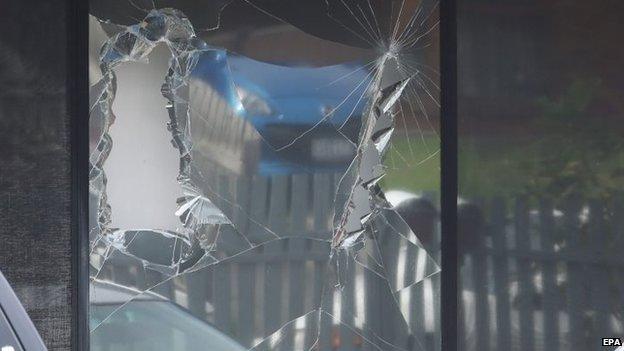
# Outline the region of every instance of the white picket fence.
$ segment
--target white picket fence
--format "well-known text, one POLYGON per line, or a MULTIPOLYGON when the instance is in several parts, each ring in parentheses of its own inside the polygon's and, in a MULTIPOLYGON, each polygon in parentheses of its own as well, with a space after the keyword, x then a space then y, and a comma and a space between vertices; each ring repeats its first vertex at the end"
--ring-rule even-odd
MULTIPOLYGON (((223 173, 212 173, 209 178, 215 180, 211 187, 221 193, 229 190, 241 193, 240 201, 248 201, 261 211, 254 213, 253 220, 272 224, 272 229, 292 237, 271 244, 258 246, 254 251, 219 263, 210 268, 185 275, 155 289, 158 293, 167 296, 199 317, 212 323, 220 330, 249 346, 281 329, 285 332, 273 350, 296 350, 312 343, 317 337, 316 325, 306 325, 305 321, 282 329, 284 323, 315 309, 321 299, 319 286, 326 282, 329 257, 329 243, 316 240, 297 240, 297 237, 308 238, 329 237, 333 196, 341 173, 297 174, 248 179, 223 173)), ((377 350, 384 339, 402 348, 417 350, 433 350, 439 335, 439 304, 433 291, 439 291, 439 279, 426 286, 432 291, 417 290, 410 295, 409 323, 415 334, 407 337, 397 334, 396 319, 386 318, 397 311, 390 307, 394 302, 383 293, 389 288, 386 281, 367 279, 363 266, 353 265, 341 268, 344 273, 355 277, 350 284, 345 284, 341 291, 342 298, 324 298, 323 307, 342 321, 342 325, 324 317, 321 324, 321 338, 316 350, 377 350), (354 318, 355 304, 358 298, 364 301, 364 312, 358 318, 354 318)), ((144 290, 162 280, 164 276, 124 260, 111 260, 100 273, 99 277, 144 290)), ((249 225, 249 219, 233 215, 233 220, 239 229, 249 225)), ((396 251, 384 253, 384 257, 399 257, 400 246, 395 245, 382 249, 396 251)), ((403 259, 407 268, 408 262, 419 260, 413 252, 403 259)), ((227 203, 215 202, 230 216, 231 207, 227 203)), ((394 266, 399 262, 387 262, 385 267, 394 266)), ((397 269, 388 269, 389 274, 397 274, 397 269)))
MULTIPOLYGON (((459 216, 461 253, 459 275, 462 288, 460 295, 460 350, 574 351, 601 349, 601 337, 624 336, 624 259, 618 254, 624 250, 624 197, 611 201, 590 201, 571 199, 556 207, 548 200, 521 197, 513 200, 493 199, 472 201, 473 212, 460 210, 459 216)), ((269 222, 281 232, 293 233, 294 238, 279 241, 277 245, 256 248, 255 252, 174 281, 157 290, 246 345, 253 345, 281 328, 285 332, 276 350, 298 349, 316 337, 316 330, 303 322, 283 328, 283 323, 312 310, 319 298, 317 289, 326 273, 328 250, 327 243, 296 240, 297 234, 305 238, 326 235, 330 230, 329 216, 339 173, 297 174, 248 179, 223 173, 210 175, 216 187, 246 194, 242 200, 257 204, 254 218, 269 222)), ((366 306, 365 320, 350 320, 354 306, 345 301, 326 301, 325 306, 350 326, 365 326, 361 330, 323 320, 323 335, 332 336, 320 339, 318 350, 377 350, 365 339, 388 340, 406 350, 437 350, 440 336, 439 323, 439 281, 410 296, 409 322, 414 335, 404 340, 399 340, 380 292, 386 288, 364 280, 361 266, 350 267, 356 283, 344 287, 344 296, 365 296, 366 306), (331 302, 340 304, 340 308, 331 306, 331 302)), ((144 289, 163 278, 157 273, 122 265, 112 265, 101 274, 122 283, 144 289)), ((233 216, 236 226, 250 225, 247 218, 233 216)), ((228 204, 216 202, 228 215, 228 204)), ((408 257, 405 262, 418 258, 408 257)))
POLYGON ((460 278, 463 286, 461 316, 464 326, 460 340, 464 350, 517 350, 521 351, 562 350, 602 350, 601 338, 623 335, 624 289, 624 261, 619 253, 624 249, 624 197, 611 201, 588 201, 573 199, 565 201, 556 209, 550 200, 520 197, 512 201, 499 199, 474 202, 486 214, 482 225, 473 217, 460 218, 459 225, 475 230, 462 233, 469 249, 463 254, 460 278))

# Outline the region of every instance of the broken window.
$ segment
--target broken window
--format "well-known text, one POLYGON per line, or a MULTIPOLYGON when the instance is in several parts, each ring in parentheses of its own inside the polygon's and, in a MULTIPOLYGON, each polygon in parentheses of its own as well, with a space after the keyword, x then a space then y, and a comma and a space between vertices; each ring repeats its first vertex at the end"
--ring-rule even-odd
POLYGON ((323 0, 298 3, 287 1, 92 1, 90 22, 90 316, 91 350, 438 350, 440 346, 440 235, 438 222, 439 170, 439 84, 438 5, 436 1, 323 0))

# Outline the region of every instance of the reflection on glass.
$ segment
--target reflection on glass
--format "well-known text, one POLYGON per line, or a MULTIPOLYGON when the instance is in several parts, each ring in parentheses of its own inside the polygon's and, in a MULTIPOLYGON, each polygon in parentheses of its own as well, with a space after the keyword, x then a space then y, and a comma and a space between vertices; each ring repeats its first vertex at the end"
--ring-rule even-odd
POLYGON ((437 121, 439 114, 437 3, 433 1, 312 2, 295 6, 288 1, 275 5, 242 1, 220 6, 180 3, 175 9, 143 4, 94 3, 92 7, 91 138, 91 342, 93 350, 240 350, 439 350, 439 231, 437 210, 439 179, 437 121))
POLYGON ((526 1, 503 5, 496 1, 462 1, 459 13, 459 161, 460 193, 459 214, 461 312, 459 321, 461 350, 599 350, 602 346, 602 337, 623 336, 624 281, 622 275, 622 181, 624 141, 622 137, 622 71, 612 58, 621 57, 619 15, 624 7, 602 3, 526 1))

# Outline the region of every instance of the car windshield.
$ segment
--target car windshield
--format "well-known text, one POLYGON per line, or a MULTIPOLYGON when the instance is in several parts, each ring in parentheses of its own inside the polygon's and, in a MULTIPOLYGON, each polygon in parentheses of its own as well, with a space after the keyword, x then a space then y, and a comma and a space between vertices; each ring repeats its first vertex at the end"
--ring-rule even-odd
POLYGON ((133 301, 120 308, 120 304, 91 305, 90 318, 91 327, 103 323, 92 333, 91 351, 106 351, 110 350, 121 351, 149 350, 154 351, 174 351, 193 350, 228 351, 247 350, 233 340, 210 325, 196 318, 170 302, 150 300, 152 301, 133 301), (112 311, 120 309, 112 315, 112 311), (106 319, 110 314, 110 318, 106 319))

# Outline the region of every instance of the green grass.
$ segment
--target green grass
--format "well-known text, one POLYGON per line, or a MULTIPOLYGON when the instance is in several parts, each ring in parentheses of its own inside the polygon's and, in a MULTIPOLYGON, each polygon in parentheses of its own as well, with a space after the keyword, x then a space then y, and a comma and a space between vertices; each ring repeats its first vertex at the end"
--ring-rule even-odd
MULTIPOLYGON (((539 139, 521 138, 480 138, 478 142, 465 138, 459 142, 459 191, 462 196, 469 197, 477 196, 487 198, 496 196, 505 197, 526 193, 530 189, 540 189, 540 182, 551 183, 573 181, 572 186, 588 196, 604 196, 621 186, 624 181, 624 175, 617 176, 618 169, 624 169, 624 151, 603 155, 599 162, 596 155, 600 152, 580 145, 553 145, 545 149, 536 147, 539 139), (558 160, 566 156, 572 166, 578 160, 597 160, 589 164, 580 164, 586 169, 573 173, 566 178, 566 168, 556 168, 549 170, 549 156, 558 160), (595 177, 594 183, 587 183, 586 188, 582 189, 582 182, 589 177, 595 177), (566 147, 580 153, 569 155, 560 154, 566 147)), ((410 142, 404 137, 396 137, 384 160, 387 174, 380 184, 384 190, 403 190, 415 193, 440 191, 440 165, 439 142, 437 136, 429 135, 424 138, 428 148, 426 148, 420 136, 410 138, 410 142)), ((548 189, 539 194, 556 196, 564 193, 551 186, 550 195, 548 189)))
POLYGON ((431 191, 435 192, 439 192, 440 184, 440 165, 439 140, 437 136, 433 135, 425 135, 422 140, 420 135, 410 136, 409 143, 407 137, 395 137, 392 142, 392 146, 389 150, 384 160, 384 164, 386 167, 386 175, 382 180, 381 185, 384 190, 403 190, 415 193, 427 192, 431 191))
MULTIPOLYGON (((533 116, 528 116, 500 133, 489 133, 484 129, 480 134, 460 135, 458 153, 459 193, 466 197, 514 196, 520 194, 546 196, 555 199, 563 199, 571 195, 595 198, 606 198, 624 189, 624 140, 621 133, 621 111, 598 113, 593 112, 592 106, 610 96, 609 90, 603 90, 601 80, 587 78, 573 80, 568 87, 557 96, 543 96, 531 103, 540 110, 533 116)), ((400 189, 416 193, 426 191, 440 191, 440 156, 433 153, 439 149, 439 139, 432 133, 425 135, 423 140, 418 132, 413 132, 407 137, 403 131, 397 129, 391 149, 387 153, 384 164, 387 168, 387 175, 381 184, 385 190, 400 189)), ((505 122, 501 120, 480 120, 481 125, 493 127, 502 126, 505 122)))

